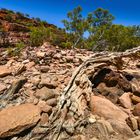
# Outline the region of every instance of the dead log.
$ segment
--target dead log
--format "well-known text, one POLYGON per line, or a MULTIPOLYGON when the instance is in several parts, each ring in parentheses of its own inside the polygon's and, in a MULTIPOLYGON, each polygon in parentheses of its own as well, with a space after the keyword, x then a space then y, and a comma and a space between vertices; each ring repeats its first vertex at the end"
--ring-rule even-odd
POLYGON ((0 96, 0 103, 1 101, 0 107, 1 109, 1 106, 4 107, 8 104, 9 104, 9 101, 13 99, 15 98, 13 97, 17 96, 14 94, 18 93, 18 92, 26 82, 27 80, 27 79, 23 77, 21 78, 20 78, 12 83, 8 90, 0 96))
MULTIPOLYGON (((122 71, 126 68, 132 69, 131 68, 130 60, 131 61, 137 60, 140 56, 140 47, 136 48, 132 49, 125 52, 119 52, 111 53, 107 52, 97 53, 93 56, 81 64, 73 74, 72 78, 67 86, 61 94, 57 106, 56 110, 53 111, 49 118, 49 122, 47 126, 42 126, 44 132, 41 136, 40 134, 40 139, 49 140, 56 140, 67 139, 72 135, 76 133, 81 133, 83 129, 86 125, 90 123, 90 108, 89 104, 91 95, 99 91, 95 91, 98 84, 103 81, 104 78, 106 74, 110 73, 110 70, 119 74, 121 79, 128 81, 130 80, 126 78, 122 71)), ((123 88, 118 83, 119 88, 123 88)), ((130 92, 131 92, 131 88, 129 87, 130 92)))

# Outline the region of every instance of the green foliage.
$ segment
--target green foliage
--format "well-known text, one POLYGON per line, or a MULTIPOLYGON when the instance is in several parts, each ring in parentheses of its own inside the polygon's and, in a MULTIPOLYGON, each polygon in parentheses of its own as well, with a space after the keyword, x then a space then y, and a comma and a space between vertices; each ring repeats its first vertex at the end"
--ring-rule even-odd
POLYGON ((9 13, 7 14, 14 14, 14 11, 10 10, 6 11, 9 13))
POLYGON ((51 39, 51 30, 50 29, 43 26, 39 27, 35 27, 31 28, 30 37, 31 42, 31 46, 38 46, 42 45, 45 41, 47 41, 51 39))
POLYGON ((23 24, 29 27, 33 27, 35 25, 31 22, 26 22, 23 24))
POLYGON ((47 24, 48 23, 44 20, 42 21, 41 21, 43 25, 47 24))
POLYGON ((71 34, 73 34, 74 38, 74 40, 71 40, 75 43, 73 44, 74 46, 78 44, 83 37, 85 30, 86 32, 87 27, 88 23, 87 25, 87 20, 83 18, 82 13, 81 15, 82 9, 79 5, 77 8, 76 8, 72 11, 67 13, 68 20, 64 20, 62 21, 64 25, 66 30, 71 34))
MULTIPOLYGON (((24 25, 26 27, 30 28, 30 45, 33 46, 41 46, 44 42, 48 41, 49 42, 53 45, 58 45, 59 47, 68 48, 73 48, 75 47, 80 48, 84 48, 92 50, 101 51, 107 50, 112 51, 124 51, 127 49, 129 49, 140 45, 140 26, 129 26, 117 25, 113 24, 114 17, 108 10, 101 8, 99 8, 94 11, 83 17, 82 13, 82 9, 79 5, 77 8, 73 9, 73 11, 68 12, 67 17, 68 18, 62 21, 64 25, 65 29, 58 28, 52 25, 50 25, 45 21, 41 21, 40 18, 31 18, 34 20, 30 20, 26 18, 30 16, 27 14, 23 14, 19 12, 15 13, 17 14, 16 19, 14 18, 13 17, 14 12, 9 10, 3 9, 3 10, 7 12, 5 19, 10 22, 13 21, 20 24, 24 25), (85 33, 89 35, 86 39, 84 36, 85 33)), ((3 42, 4 46, 8 47, 10 45, 8 41, 7 40, 6 34, 3 30, 1 25, 0 27, 1 37, 0 41, 3 42)), ((16 54, 18 54, 23 47, 21 46, 25 46, 20 42, 13 48, 9 48, 9 53, 16 54)))
POLYGON ((15 13, 20 17, 18 18, 23 18, 24 17, 24 13, 18 12, 15 13))
POLYGON ((62 48, 64 48, 71 49, 72 43, 73 42, 62 42, 61 44, 62 48))
POLYGON ((8 39, 7 38, 7 33, 1 25, 0 27, 0 47, 4 47, 5 48, 10 46, 10 43, 8 39))
POLYGON ((41 19, 37 17, 37 18, 34 19, 38 22, 41 22, 41 19))
POLYGON ((97 31, 95 35, 91 36, 90 36, 89 40, 89 44, 92 49, 92 46, 94 50, 103 51, 103 50, 116 51, 126 51, 124 50, 129 49, 138 46, 140 43, 140 37, 136 36, 135 35, 136 30, 132 27, 126 27, 122 25, 113 25, 109 28, 105 26, 100 27, 97 31))
POLYGON ((133 27, 126 27, 122 25, 112 25, 110 29, 108 30, 106 30, 106 32, 104 36, 105 39, 110 43, 109 46, 109 50, 114 51, 126 51, 124 50, 128 49, 135 47, 138 47, 136 46, 140 45, 140 37, 135 36, 135 32, 136 33, 133 27))
POLYGON ((10 14, 7 14, 5 18, 7 21, 11 22, 13 20, 10 14))
POLYGON ((140 26, 136 26, 128 27, 121 25, 117 25, 113 24, 113 20, 116 18, 107 10, 102 8, 99 8, 92 12, 87 15, 87 17, 83 18, 82 13, 81 15, 82 9, 81 7, 77 7, 71 12, 67 13, 68 20, 63 20, 62 22, 64 23, 65 29, 69 34, 73 34, 69 38, 71 39, 67 41, 66 42, 62 44, 67 47, 67 43, 68 41, 69 42, 77 47, 90 49, 100 51, 108 50, 111 51, 124 51, 127 49, 135 47, 139 45, 140 45, 140 26), (85 32, 89 32, 89 36, 86 40, 83 36, 85 32))
POLYGON ((7 49, 8 55, 13 56, 19 56, 21 52, 25 47, 25 44, 24 43, 20 41, 21 42, 18 42, 15 46, 14 48, 13 46, 8 48, 7 49))
POLYGON ((99 8, 97 9, 93 12, 88 14, 87 18, 88 26, 88 31, 90 35, 96 34, 96 31, 99 29, 97 28, 102 28, 104 26, 108 27, 113 24, 112 23, 112 22, 115 18, 114 17, 109 11, 102 8, 99 8))

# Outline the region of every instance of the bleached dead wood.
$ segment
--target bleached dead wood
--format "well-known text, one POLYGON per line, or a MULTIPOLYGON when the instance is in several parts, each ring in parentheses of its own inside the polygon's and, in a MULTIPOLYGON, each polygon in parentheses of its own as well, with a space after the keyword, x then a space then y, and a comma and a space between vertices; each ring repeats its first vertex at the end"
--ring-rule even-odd
POLYGON ((77 132, 80 132, 85 125, 89 123, 90 109, 89 104, 90 100, 90 96, 94 93, 92 87, 94 86, 93 83, 95 81, 91 81, 99 72, 101 70, 104 68, 112 69, 116 71, 124 69, 126 67, 126 63, 124 66, 123 58, 128 57, 132 59, 139 58, 140 58, 140 47, 139 47, 123 52, 116 53, 118 52, 113 53, 105 52, 100 53, 96 53, 90 58, 81 64, 73 74, 69 83, 60 96, 59 101, 57 105, 57 109, 52 113, 49 119, 49 122, 47 126, 42 126, 46 129, 45 133, 41 139, 50 140, 56 140, 64 138, 66 138, 66 136, 71 135, 77 132))

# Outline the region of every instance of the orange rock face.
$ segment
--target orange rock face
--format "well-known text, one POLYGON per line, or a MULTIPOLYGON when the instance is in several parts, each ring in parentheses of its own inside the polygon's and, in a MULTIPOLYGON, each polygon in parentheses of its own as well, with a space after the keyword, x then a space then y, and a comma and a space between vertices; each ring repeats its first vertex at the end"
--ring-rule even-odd
POLYGON ((135 107, 133 111, 133 114, 136 116, 140 116, 140 103, 138 103, 135 107))
POLYGON ((3 77, 8 75, 11 74, 11 70, 10 70, 5 66, 0 66, 0 77, 3 77))
POLYGON ((40 117, 40 109, 36 106, 32 104, 26 103, 28 104, 25 104, 17 106, 10 107, 6 109, 3 109, 0 113, 0 138, 2 138, 14 135, 19 133, 26 129, 27 129, 35 125, 39 121, 40 117))
POLYGON ((96 96, 92 96, 90 104, 92 112, 98 115, 107 119, 109 119, 121 121, 125 121, 125 120, 128 116, 128 115, 115 105, 110 101, 104 98, 103 98, 96 96))

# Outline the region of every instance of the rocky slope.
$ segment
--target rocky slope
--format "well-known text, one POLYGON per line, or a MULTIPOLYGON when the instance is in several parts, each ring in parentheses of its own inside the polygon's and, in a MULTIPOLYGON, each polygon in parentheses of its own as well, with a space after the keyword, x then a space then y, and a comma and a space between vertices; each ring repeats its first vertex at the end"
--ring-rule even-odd
POLYGON ((38 18, 32 18, 27 14, 23 14, 19 12, 15 12, 10 10, 4 9, 0 9, 0 47, 11 47, 20 42, 22 42, 26 44, 26 45, 30 45, 30 33, 32 28, 35 27, 39 27, 43 26, 50 29, 51 31, 56 37, 59 36, 59 40, 60 39, 64 40, 65 33, 60 29, 55 26, 55 25, 47 23, 46 21, 42 21, 38 18))
MULTIPOLYGON (((44 45, 38 48, 28 48, 24 49, 20 57, 13 57, 9 58, 5 51, 1 53, 0 78, 0 110, 1 108, 0 117, 0 138, 4 138, 18 134, 20 135, 16 137, 21 139, 21 132, 29 128, 32 128, 37 125, 44 125, 48 122, 48 117, 57 104, 57 98, 68 83, 72 75, 72 73, 75 69, 77 67, 89 56, 94 53, 83 50, 62 50, 57 47, 52 46, 48 43, 45 43, 44 45)), ((27 139, 26 137, 22 139, 27 139)))
MULTIPOLYGON (((104 53, 96 54, 90 51, 77 49, 73 50, 63 50, 48 43, 44 43, 41 47, 35 48, 31 48, 29 47, 24 49, 21 56, 17 57, 9 57, 5 51, 1 53, 0 78, 0 139, 23 140, 55 139, 58 138, 50 138, 50 134, 49 130, 60 126, 59 117, 53 120, 52 119, 62 102, 66 100, 69 101, 68 97, 63 99, 69 92, 69 96, 72 96, 71 100, 73 101, 67 113, 69 114, 66 118, 62 115, 61 119, 69 120, 71 121, 63 124, 63 129, 59 129, 63 132, 58 139, 85 140, 126 140, 136 136, 139 140, 140 130, 140 108, 139 85, 140 71, 139 52, 123 57, 122 61, 115 62, 114 57, 110 57, 111 55, 104 53), (81 113, 88 108, 87 116, 88 122, 83 119, 76 124, 76 122, 74 129, 72 125, 75 119, 80 119, 81 115, 77 116, 76 112, 81 113), (95 66, 93 62, 86 63, 86 60, 91 57, 96 60, 95 66), (54 121, 58 126, 56 127, 51 127, 54 121), (80 67, 79 75, 74 75, 77 71, 80 67), (101 59, 96 59, 97 55, 101 59), (78 80, 73 80, 76 76, 78 80), (73 111, 73 115, 70 111, 73 111), (77 130, 78 127, 81 130, 77 130), (84 66, 82 70, 82 65, 84 66)), ((65 114, 65 109, 61 112, 65 114)), ((122 60, 120 59, 115 59, 116 60, 122 60)))

